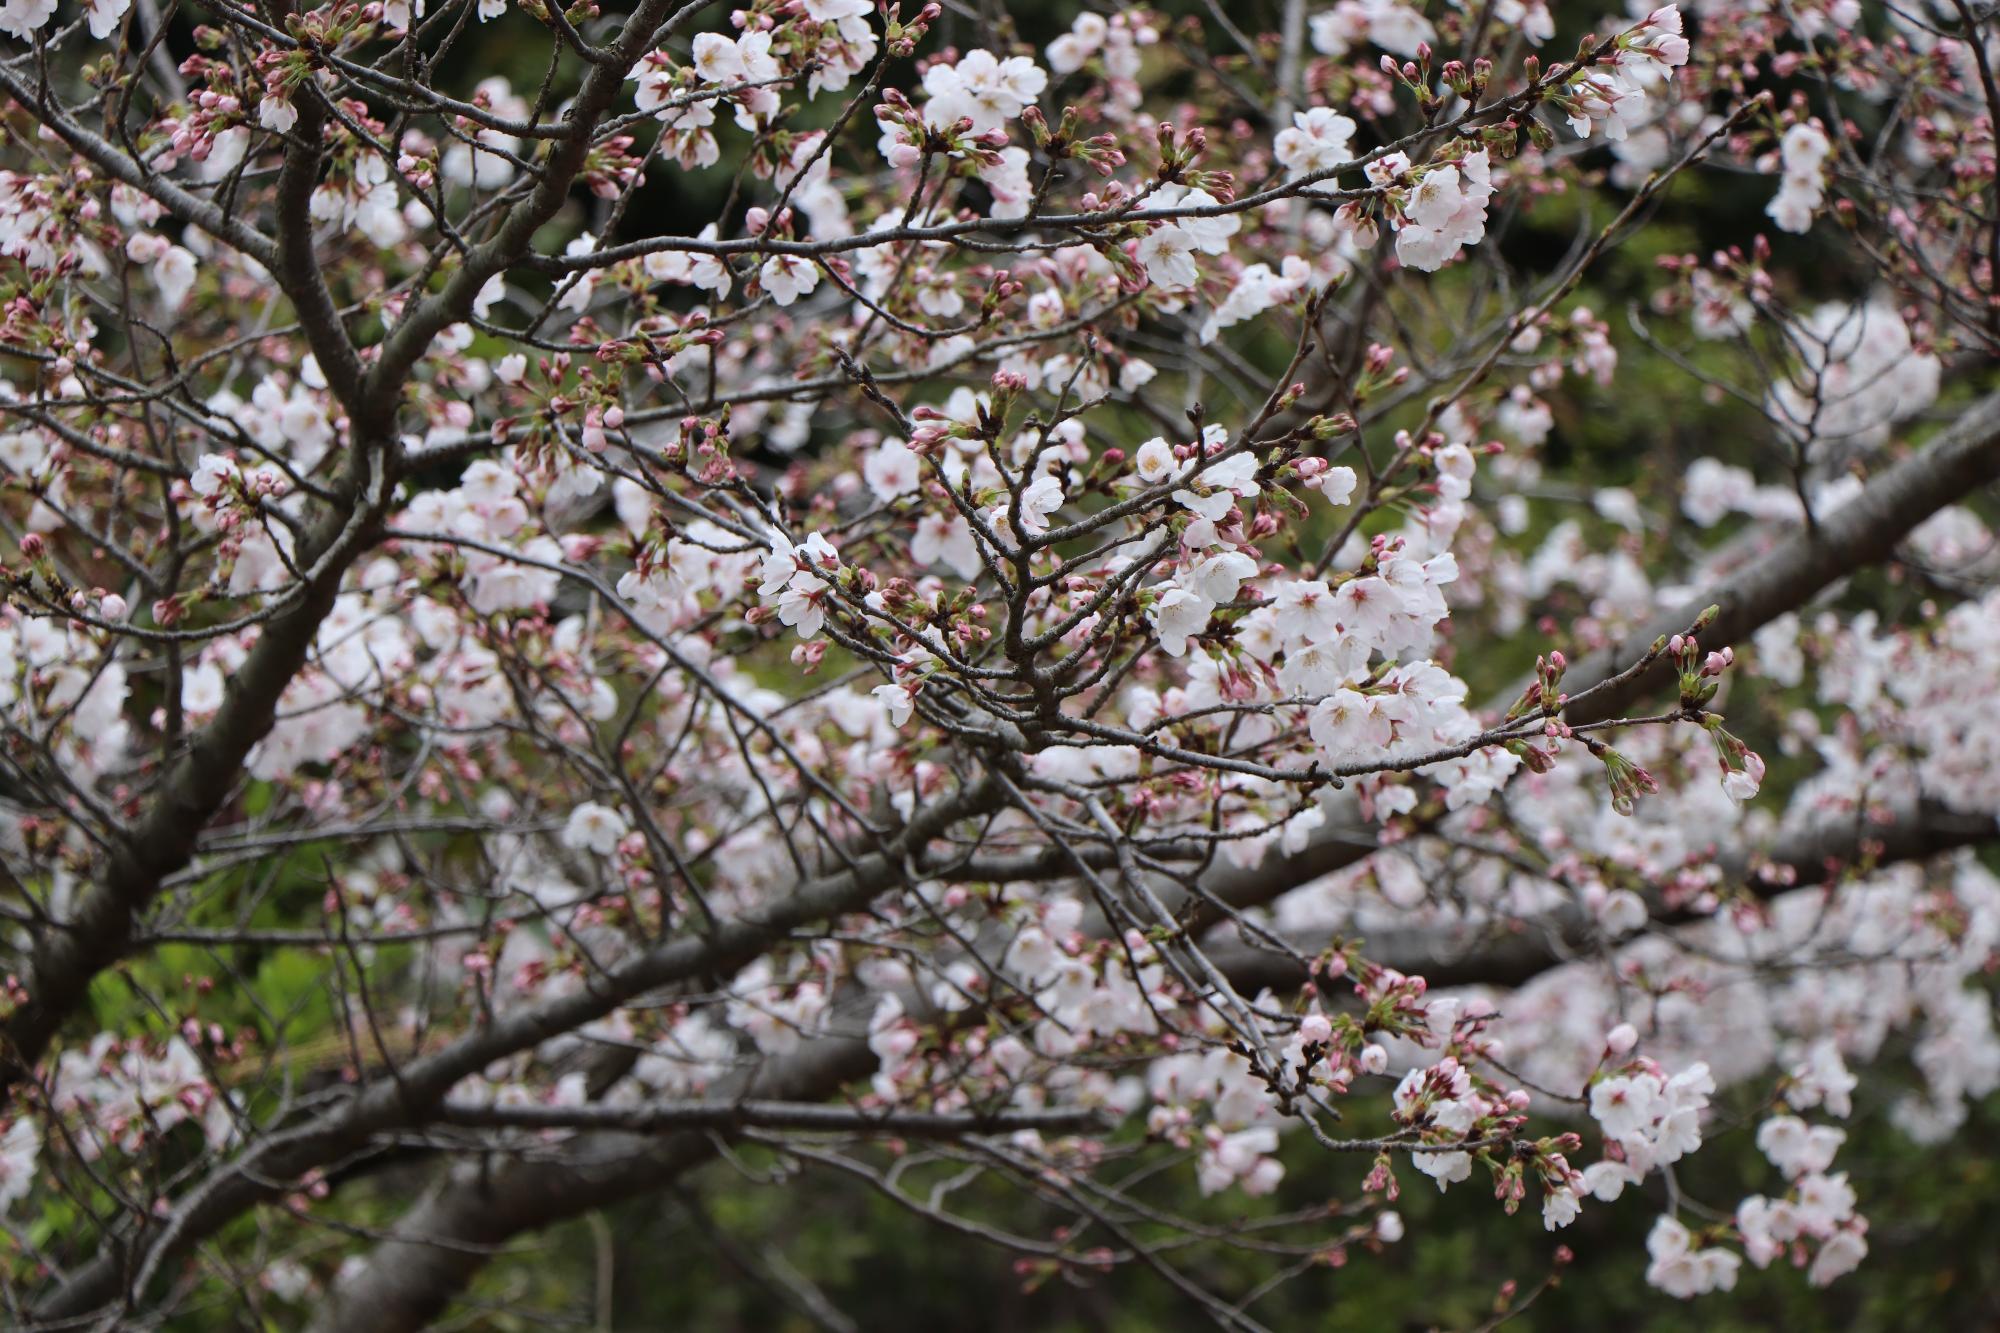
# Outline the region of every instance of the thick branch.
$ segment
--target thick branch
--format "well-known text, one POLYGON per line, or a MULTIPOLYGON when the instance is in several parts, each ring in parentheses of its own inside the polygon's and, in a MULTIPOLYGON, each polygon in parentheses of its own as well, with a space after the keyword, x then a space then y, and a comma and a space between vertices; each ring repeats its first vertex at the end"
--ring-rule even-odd
POLYGON ((660 1101, 629 1105, 589 1104, 565 1106, 479 1106, 446 1104, 436 1117, 437 1123, 476 1128, 615 1130, 639 1133, 695 1128, 723 1131, 758 1128, 941 1139, 1029 1130, 1060 1133, 1104 1129, 1103 1120, 1089 1111, 1020 1112, 1006 1111, 949 1113, 867 1108, 826 1103, 745 1099, 708 1101, 660 1101))
MULTIPOLYGON (((605 1133, 588 1135, 567 1147, 560 1160, 516 1161, 487 1176, 472 1176, 447 1182, 397 1224, 392 1237, 377 1246, 364 1266, 339 1283, 314 1327, 315 1333, 391 1333, 423 1328, 447 1307, 499 1245, 516 1236, 664 1187, 715 1156, 715 1139, 705 1131, 679 1131, 666 1136, 605 1133)), ((827 1039, 768 1066, 746 1085, 745 1092, 789 1098, 824 1098, 873 1069, 875 1058, 864 1042, 827 1039)))
MULTIPOLYGON (((1723 884, 1767 902, 1791 891, 1830 883, 1851 870, 1919 860, 2000 839, 2000 823, 1991 815, 1956 812, 1930 802, 1900 808, 1886 825, 1855 818, 1830 821, 1791 833, 1768 849, 1733 848, 1718 857, 1725 871, 1723 884)), ((1594 923, 1575 912, 1531 926, 1520 926, 1501 936, 1489 931, 1452 952, 1440 950, 1436 934, 1382 937, 1367 940, 1364 951, 1371 960, 1423 978, 1434 988, 1475 985, 1515 988, 1552 968, 1587 954, 1594 944, 1594 923)), ((1239 988, 1296 989, 1308 979, 1293 959, 1234 943, 1213 951, 1239 988)), ((1671 927, 1704 919, 1687 908, 1661 908, 1652 913, 1654 927, 1671 927)), ((1301 950, 1310 955, 1314 946, 1300 943, 1301 950)))
POLYGON ((318 180, 321 157, 321 139, 327 113, 317 89, 312 96, 303 99, 292 141, 287 144, 276 193, 275 206, 278 239, 272 272, 299 312, 300 324, 330 386, 350 412, 354 414, 363 377, 360 357, 346 332, 339 311, 314 252, 310 202, 318 180))
MULTIPOLYGON (((1570 667, 1562 684, 1573 695, 1614 676, 1641 657, 1658 637, 1682 632, 1707 605, 1719 606, 1720 615, 1703 637, 1717 645, 1739 642, 1770 621, 1801 607, 1826 588, 1860 570, 1887 559, 1909 532, 1935 513, 2000 477, 2000 393, 1979 400, 1927 445, 1871 479, 1860 495, 1812 528, 1801 528, 1745 569, 1727 576, 1720 584, 1656 616, 1615 643, 1570 667)), ((1669 667, 1664 661, 1652 671, 1599 692, 1564 715, 1578 724, 1616 716, 1668 679, 1669 667)))

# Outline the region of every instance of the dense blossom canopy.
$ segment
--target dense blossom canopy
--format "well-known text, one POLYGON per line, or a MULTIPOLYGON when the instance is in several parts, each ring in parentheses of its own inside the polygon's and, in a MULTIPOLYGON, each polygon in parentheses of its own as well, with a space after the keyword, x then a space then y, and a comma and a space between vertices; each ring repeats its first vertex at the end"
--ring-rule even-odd
POLYGON ((1253 1292, 1197 1282, 1181 1255, 1249 1237, 1180 1213, 1282 1187, 1284 1135, 1317 1146, 1326 1205, 1257 1237, 1306 1266, 1407 1244, 1399 1191, 1479 1189, 1552 1232, 1601 1207, 1658 1216, 1635 1267, 1672 1298, 1729 1289, 1772 1264, 1829 1284, 1867 1260, 1869 1196, 1846 1172, 1843 1123, 1872 1088, 1907 1136, 1940 1144, 2000 1081, 1989 972, 2000 945, 2000 881, 1974 856, 2000 812, 2000 712, 1962 705, 2000 693, 2000 559, 1978 490, 2000 473, 2000 398, 1980 397, 2000 336, 1999 29, 1956 1, 1712 3, 1580 16, 1535 0, 1318 0, 1188 14, 1069 6, 1037 46, 1008 23, 878 0, 371 1, 4 0, 0 196, 0 726, 0 1272, 20 1319, 165 1320, 231 1293, 340 1330, 418 1326, 519 1235, 669 1186, 739 1148, 868 1183, 941 1225, 1064 1275, 1145 1265, 1227 1327, 1259 1328, 1253 1292), (1698 439, 1627 488, 1567 459, 1580 415, 1644 395, 1656 421, 1728 403, 1755 439, 1698 439), (1677 194, 1753 179, 1738 244, 1664 256, 1614 310, 1578 293, 1677 194), (1689 1198, 1675 1177, 1739 1089, 1765 1166, 1728 1198, 1689 1198), (1065 1221, 1017 1235, 958 1207, 961 1172, 1011 1179, 1065 1221))

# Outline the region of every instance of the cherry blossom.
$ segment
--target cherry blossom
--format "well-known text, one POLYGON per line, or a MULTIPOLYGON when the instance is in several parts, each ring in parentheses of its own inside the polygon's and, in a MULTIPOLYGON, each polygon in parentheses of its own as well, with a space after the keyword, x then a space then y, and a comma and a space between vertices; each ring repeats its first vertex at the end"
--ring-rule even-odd
POLYGON ((4 0, 0 27, 35 58, 0 65, 17 124, 0 164, 0 479, 5 993, 0 1008, 0 1205, 25 1245, 0 1267, 31 1323, 174 1322, 233 1299, 355 1329, 444 1319, 477 1268, 518 1266, 535 1232, 662 1192, 744 1188, 692 1174, 725 1157, 774 1187, 804 1171, 903 1203, 955 1244, 991 1238, 1037 1291, 1165 1268, 1214 1310, 1249 1311, 1276 1256, 1304 1256, 1299 1282, 1458 1224, 1395 1200, 1425 1182, 1682 1300, 1765 1284, 1781 1261, 1822 1286, 1869 1262, 1869 1228, 1911 1224, 1858 1154, 1889 1133, 1940 1159, 2000 1075, 1991 985, 2000 889, 1990 869, 2000 724, 1962 701, 2000 689, 1994 480, 1992 170, 1977 13, 1918 21, 1846 3, 1575 15, 1532 0, 1462 7, 1354 0, 1186 26, 1155 11, 1066 12, 1029 47, 1002 15, 843 0, 704 11, 638 3, 563 11, 397 3, 160 25, 144 6, 4 0), (494 42, 534 46, 534 87, 495 74, 494 42), (1583 1213, 1655 1220, 1643 1256, 1583 1213))

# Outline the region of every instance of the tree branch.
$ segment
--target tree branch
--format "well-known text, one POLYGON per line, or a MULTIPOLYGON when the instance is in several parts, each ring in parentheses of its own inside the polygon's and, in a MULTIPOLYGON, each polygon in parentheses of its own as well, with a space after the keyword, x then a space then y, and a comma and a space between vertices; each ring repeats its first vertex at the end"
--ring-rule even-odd
POLYGON ((866 1108, 822 1103, 746 1099, 713 1101, 659 1101, 630 1105, 590 1104, 563 1106, 478 1106, 446 1103, 435 1118, 438 1123, 475 1128, 558 1130, 616 1129, 640 1134, 699 1127, 726 1132, 751 1128, 764 1128, 925 1138, 952 1138, 967 1135, 1011 1133, 1026 1130, 1062 1133, 1105 1129, 1104 1120, 1090 1111, 1021 1112, 1002 1110, 955 1113, 866 1108))
MULTIPOLYGON (((1871 479, 1856 498, 1812 527, 1800 528, 1750 565, 1678 606, 1662 612, 1606 648, 1569 667, 1562 683, 1575 695, 1614 676, 1645 653, 1659 636, 1680 633, 1708 605, 1720 607, 1720 614, 1703 636, 1719 645, 1740 641, 1767 623, 1801 607, 1826 588, 1857 571, 1887 559, 1909 532, 1935 513, 2000 477, 2000 392, 1978 400, 1925 446, 1871 479)), ((1582 723, 1615 716, 1667 680, 1669 668, 1664 661, 1642 676, 1597 693, 1564 716, 1569 722, 1582 723)))
MULTIPOLYGON (((1767 902, 1795 890, 1828 884, 1853 868, 1922 860, 2000 839, 2000 822, 1988 814, 1969 814, 1924 802, 1902 806, 1885 825, 1854 818, 1829 821, 1790 833, 1768 849, 1731 848, 1718 859, 1725 869, 1723 884, 1767 902)), ((1591 949, 1596 925, 1578 913, 1566 912, 1556 918, 1500 936, 1490 929, 1462 950, 1444 952, 1435 933, 1371 938, 1366 951, 1371 960, 1426 979, 1432 988, 1478 985, 1515 988, 1591 949)), ((1234 943, 1211 950, 1238 988, 1295 990, 1309 979, 1292 958, 1234 943)), ((1669 928, 1706 919, 1686 907, 1657 909, 1650 918, 1655 928, 1669 928)), ((1301 942, 1300 950, 1310 955, 1314 947, 1301 942)))

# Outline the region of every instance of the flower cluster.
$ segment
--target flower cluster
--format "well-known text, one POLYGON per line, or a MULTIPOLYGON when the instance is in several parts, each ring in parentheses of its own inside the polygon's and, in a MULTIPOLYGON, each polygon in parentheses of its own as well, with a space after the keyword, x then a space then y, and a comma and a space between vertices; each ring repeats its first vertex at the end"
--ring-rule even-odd
POLYGON ((1777 156, 1782 176, 1779 192, 1767 206, 1767 214, 1780 229, 1795 233, 1806 233, 1824 202, 1825 171, 1832 147, 1825 133, 1815 121, 1802 121, 1789 126, 1780 140, 1777 156))

